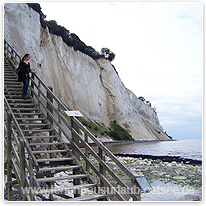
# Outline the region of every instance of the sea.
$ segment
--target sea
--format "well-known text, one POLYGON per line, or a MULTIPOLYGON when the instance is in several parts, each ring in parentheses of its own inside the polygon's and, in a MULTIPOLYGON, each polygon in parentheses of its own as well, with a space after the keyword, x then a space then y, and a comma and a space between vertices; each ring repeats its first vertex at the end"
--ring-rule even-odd
POLYGON ((131 143, 126 144, 112 145, 107 145, 108 148, 112 153, 117 154, 130 154, 135 155, 133 154, 140 155, 163 156, 180 157, 186 159, 190 159, 195 160, 202 161, 202 139, 183 139, 185 140, 165 141, 155 141, 131 143))

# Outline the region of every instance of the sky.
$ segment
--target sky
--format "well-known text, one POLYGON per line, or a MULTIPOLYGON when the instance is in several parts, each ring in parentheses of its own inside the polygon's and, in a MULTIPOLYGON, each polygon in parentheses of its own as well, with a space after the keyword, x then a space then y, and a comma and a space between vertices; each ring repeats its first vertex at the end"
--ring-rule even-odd
POLYGON ((118 72, 121 79, 126 87, 132 91, 137 97, 142 96, 147 100, 151 102, 153 107, 157 108, 157 114, 164 130, 175 139, 191 139, 202 138, 202 104, 203 82, 203 5, 199 2, 57 2, 40 2, 43 13, 47 16, 46 20, 56 20, 58 24, 67 28, 70 32, 78 35, 81 40, 98 51, 102 48, 106 47, 116 54, 115 59, 112 63, 118 72))

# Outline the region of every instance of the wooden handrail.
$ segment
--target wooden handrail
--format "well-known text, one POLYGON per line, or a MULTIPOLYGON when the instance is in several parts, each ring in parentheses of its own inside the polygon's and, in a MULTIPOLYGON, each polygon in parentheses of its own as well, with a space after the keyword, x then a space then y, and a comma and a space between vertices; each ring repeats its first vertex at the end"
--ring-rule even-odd
POLYGON ((78 125, 80 129, 86 133, 94 142, 94 143, 104 151, 106 155, 112 159, 128 176, 132 179, 134 180, 137 176, 138 177, 137 173, 132 172, 126 167, 112 154, 110 150, 101 143, 87 128, 83 126, 83 125, 77 118, 73 117, 73 121, 78 125))
POLYGON ((28 153, 31 157, 35 167, 38 172, 39 169, 39 164, 38 164, 34 155, 31 150, 31 149, 28 144, 20 127, 16 119, 14 113, 13 115, 13 111, 12 111, 6 98, 5 97, 4 95, 4 102, 8 110, 11 114, 12 119, 17 130, 20 135, 20 136, 24 142, 25 146, 26 149, 28 153))

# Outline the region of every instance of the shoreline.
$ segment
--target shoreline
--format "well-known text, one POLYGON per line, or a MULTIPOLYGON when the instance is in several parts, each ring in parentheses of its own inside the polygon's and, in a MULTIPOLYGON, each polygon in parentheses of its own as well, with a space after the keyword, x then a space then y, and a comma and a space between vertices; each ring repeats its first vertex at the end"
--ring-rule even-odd
POLYGON ((124 157, 141 158, 146 159, 148 158, 153 160, 157 160, 159 159, 164 162, 170 162, 174 161, 180 163, 190 164, 195 165, 202 165, 202 161, 201 160, 197 160, 186 158, 184 158, 180 156, 159 156, 139 154, 132 154, 118 153, 114 153, 115 156, 124 157))
MULTIPOLYGON (((109 145, 115 145, 130 144, 142 143, 155 142, 160 142, 175 141, 179 141, 177 140, 170 139, 168 140, 120 140, 108 141, 104 141, 104 142, 100 140, 101 143, 106 146, 109 145)), ((88 143, 89 145, 93 147, 94 146, 98 146, 94 143, 88 143)), ((80 143, 80 148, 83 148, 84 147, 82 143, 80 143)), ((71 147, 71 144, 69 143, 67 143, 67 146, 71 147)))

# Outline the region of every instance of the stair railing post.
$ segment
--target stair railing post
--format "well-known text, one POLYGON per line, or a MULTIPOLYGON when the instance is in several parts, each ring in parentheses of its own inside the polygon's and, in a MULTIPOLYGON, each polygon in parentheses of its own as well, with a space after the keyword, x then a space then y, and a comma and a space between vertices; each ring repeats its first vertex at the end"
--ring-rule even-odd
POLYGON ((20 141, 20 152, 19 150, 20 154, 20 177, 21 185, 20 183, 21 190, 22 200, 25 201, 26 199, 26 194, 23 193, 24 190, 26 186, 26 179, 25 166, 26 168, 25 161, 26 161, 25 157, 26 159, 25 154, 25 143, 21 138, 20 141))
MULTIPOLYGON (((59 102, 58 103, 58 122, 60 126, 61 124, 61 116, 60 118, 61 110, 61 106, 59 102)), ((61 136, 61 129, 59 125, 58 130, 60 138, 61 136)))
MULTIPOLYGON (((48 113, 50 112, 53 116, 53 109, 51 105, 50 106, 49 102, 52 103, 53 103, 53 98, 51 94, 50 95, 49 91, 47 91, 47 109, 49 112, 47 112, 47 119, 49 120, 52 125, 53 125, 53 120, 50 114, 48 113)), ((50 86, 47 87, 52 91, 50 92, 53 92, 53 88, 50 86)))
POLYGON ((29 184, 30 190, 30 198, 33 202, 34 195, 33 197, 33 176, 34 178, 33 167, 32 159, 29 155, 29 182, 30 186, 29 184))
MULTIPOLYGON (((85 155, 89 160, 89 151, 87 147, 85 147, 85 155)), ((87 144, 88 142, 88 136, 85 132, 84 134, 84 139, 87 144)), ((90 172, 90 168, 88 163, 86 160, 86 169, 89 173, 90 172)))
POLYGON ((38 95, 37 93, 38 97, 38 101, 37 99, 38 103, 38 107, 40 107, 40 92, 41 84, 39 78, 38 80, 38 95))
MULTIPOLYGON (((99 147, 98 148, 98 154, 101 159, 105 162, 105 155, 103 150, 99 147)), ((106 171, 103 166, 99 163, 99 170, 100 174, 102 174, 105 178, 106 174, 106 171)), ((105 187, 104 183, 100 180, 100 185, 101 189, 103 187, 105 187)))
MULTIPOLYGON (((34 84, 31 80, 31 87, 33 90, 31 90, 31 96, 33 99, 34 95, 33 92, 34 90, 34 84)), ((34 74, 34 73, 31 73, 31 78, 34 82, 34 77, 35 79, 34 74)))
MULTIPOLYGON (((53 125, 53 116, 52 118, 53 113, 53 109, 51 105, 49 104, 52 103, 53 103, 53 98, 49 91, 47 91, 47 118, 52 125, 53 125)), ((53 88, 50 86, 47 87, 52 91, 50 92, 53 92, 53 88)), ((50 143, 53 143, 53 138, 50 138, 50 143)), ((52 159, 54 156, 54 154, 51 153, 50 156, 52 159)), ((50 149, 53 150, 54 146, 52 145, 51 144, 50 149)), ((49 132, 49 135, 52 136, 53 134, 53 132, 49 132)))
MULTIPOLYGON (((73 119, 75 117, 71 117, 71 127, 78 133, 79 133, 79 129, 77 125, 76 124, 73 119)), ((72 140, 79 148, 80 144, 79 139, 75 137, 77 136, 73 133, 72 134, 72 140)), ((80 155, 78 151, 74 148, 72 148, 74 154, 79 161, 80 159, 80 155)))
POLYGON ((12 149, 11 144, 11 114, 8 110, 7 115, 7 181, 8 197, 8 201, 12 201, 12 183, 11 185, 12 179, 12 170, 11 153, 11 147, 12 149))
MULTIPOLYGON (((51 92, 47 91, 47 118, 51 124, 52 126, 53 124, 53 109, 51 105, 49 104, 52 103, 53 105, 53 96, 49 93, 51 92)), ((50 193, 49 195, 51 202, 53 199, 53 193, 50 193)), ((49 184, 50 189, 52 189, 52 188, 54 184, 51 181, 49 184)), ((51 90, 49 91, 53 92, 53 88, 50 86, 46 86, 51 90)), ((50 145, 50 150, 53 150, 54 149, 54 145, 50 145)), ((54 154, 52 152, 50 155, 50 158, 54 158, 54 154)), ((50 143, 53 143, 54 141, 54 139, 52 138, 50 138, 50 143)), ((49 135, 52 136, 53 134, 53 132, 49 132, 49 135)), ((52 174, 49 176, 53 177, 54 175, 52 174)))
MULTIPOLYGON (((79 132, 79 128, 76 124, 73 119, 75 117, 71 117, 71 126, 78 134, 79 132)), ((73 132, 72 134, 72 140, 77 146, 78 148, 80 145, 80 143, 78 138, 76 138, 76 136, 73 132)), ((80 155, 78 151, 74 148, 72 148, 73 153, 78 160, 80 161, 80 155)), ((75 189, 74 192, 74 197, 80 197, 81 195, 81 189, 75 189)), ((79 185, 81 184, 81 180, 78 178, 79 179, 74 179, 73 181, 73 185, 79 185)), ((76 175, 80 174, 80 170, 79 168, 77 169, 73 169, 73 174, 76 175)))

